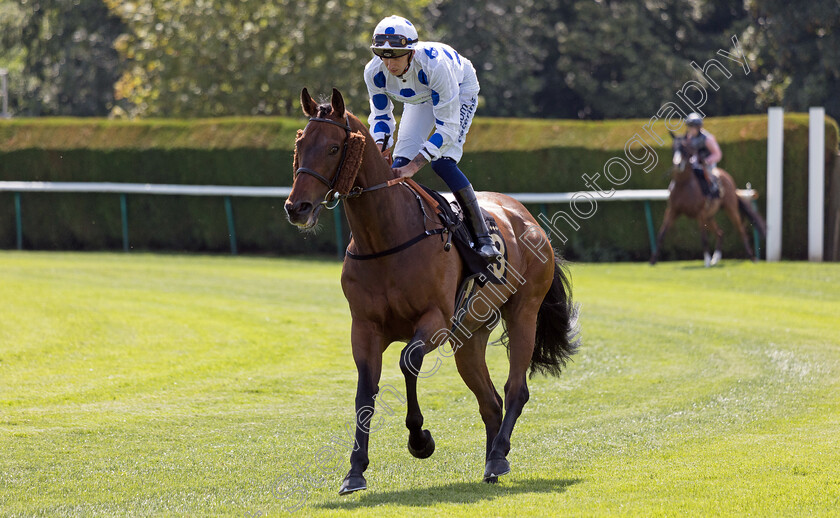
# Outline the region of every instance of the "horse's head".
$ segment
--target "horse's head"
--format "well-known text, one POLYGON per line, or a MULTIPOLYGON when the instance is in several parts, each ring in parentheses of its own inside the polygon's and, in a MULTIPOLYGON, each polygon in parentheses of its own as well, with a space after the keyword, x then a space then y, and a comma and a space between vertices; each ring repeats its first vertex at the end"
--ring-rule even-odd
POLYGON ((693 154, 693 150, 691 149, 689 140, 684 137, 678 137, 671 133, 673 141, 672 147, 673 153, 671 174, 676 174, 684 170, 690 159, 693 154))
POLYGON ((317 223, 320 211, 324 206, 335 202, 351 190, 361 165, 365 142, 364 133, 350 129, 350 118, 340 92, 334 88, 330 104, 319 105, 313 101, 306 88, 301 91, 301 104, 303 112, 310 118, 305 130, 299 130, 295 144, 294 167, 294 179, 292 189, 284 207, 290 222, 302 229, 312 229, 317 223))

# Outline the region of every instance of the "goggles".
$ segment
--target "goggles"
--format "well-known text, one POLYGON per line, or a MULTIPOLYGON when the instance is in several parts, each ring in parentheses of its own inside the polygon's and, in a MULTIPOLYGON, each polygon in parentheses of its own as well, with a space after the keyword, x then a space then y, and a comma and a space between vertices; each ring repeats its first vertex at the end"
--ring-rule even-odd
POLYGON ((392 47, 405 47, 410 44, 416 43, 418 40, 411 40, 402 35, 396 34, 386 34, 375 34, 373 38, 373 47, 381 47, 387 43, 392 47))

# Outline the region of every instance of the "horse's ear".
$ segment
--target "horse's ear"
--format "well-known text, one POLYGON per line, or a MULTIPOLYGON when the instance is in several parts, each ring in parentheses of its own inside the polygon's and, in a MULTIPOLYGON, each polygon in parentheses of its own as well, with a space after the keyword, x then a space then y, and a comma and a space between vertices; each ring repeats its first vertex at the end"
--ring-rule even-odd
POLYGON ((318 108, 317 104, 312 99, 306 88, 303 88, 301 94, 301 106, 303 110, 304 114, 310 117, 315 117, 317 114, 318 108))
POLYGON ((341 93, 335 88, 333 88, 331 102, 332 110, 332 114, 339 118, 343 118, 345 114, 345 104, 341 93))

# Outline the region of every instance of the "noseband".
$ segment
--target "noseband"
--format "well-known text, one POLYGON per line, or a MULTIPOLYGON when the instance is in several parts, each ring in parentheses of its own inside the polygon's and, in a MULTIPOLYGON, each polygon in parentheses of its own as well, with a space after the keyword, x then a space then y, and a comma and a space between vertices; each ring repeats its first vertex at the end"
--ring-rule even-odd
POLYGON ((326 185, 329 189, 320 205, 325 205, 328 209, 332 209, 340 202, 341 196, 334 188, 339 178, 340 173, 346 159, 349 139, 352 131, 349 124, 349 119, 346 115, 344 124, 326 118, 312 117, 309 119, 309 123, 316 122, 322 122, 331 124, 339 127, 345 130, 345 137, 343 142, 341 158, 331 180, 327 180, 323 175, 309 168, 303 167, 298 167, 294 174, 294 180, 301 173, 308 174, 326 185), (332 207, 329 203, 333 203, 332 207))

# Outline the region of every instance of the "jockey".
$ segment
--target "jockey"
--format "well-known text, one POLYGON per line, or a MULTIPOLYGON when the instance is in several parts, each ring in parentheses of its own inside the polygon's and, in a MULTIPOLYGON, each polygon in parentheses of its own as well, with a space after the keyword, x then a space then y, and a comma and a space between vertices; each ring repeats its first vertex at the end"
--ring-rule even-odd
POLYGON ((697 113, 690 113, 686 118, 687 131, 685 137, 686 141, 691 149, 695 150, 695 154, 691 159, 694 173, 697 178, 704 195, 711 198, 719 197, 719 190, 717 179, 713 172, 717 164, 722 158, 722 152, 714 136, 702 127, 704 117, 697 113))
POLYGON ((371 48, 375 56, 365 67, 364 76, 370 98, 371 113, 368 121, 375 140, 382 148, 382 154, 391 162, 390 142, 396 128, 393 112, 393 100, 404 103, 398 138, 394 147, 392 167, 398 177, 411 177, 428 162, 455 195, 464 213, 468 228, 472 235, 476 252, 487 260, 495 259, 498 254, 469 181, 457 165, 463 154, 463 144, 476 110, 479 85, 473 65, 450 46, 434 42, 420 42, 415 28, 407 19, 397 16, 390 16, 381 20, 374 30, 371 48))

